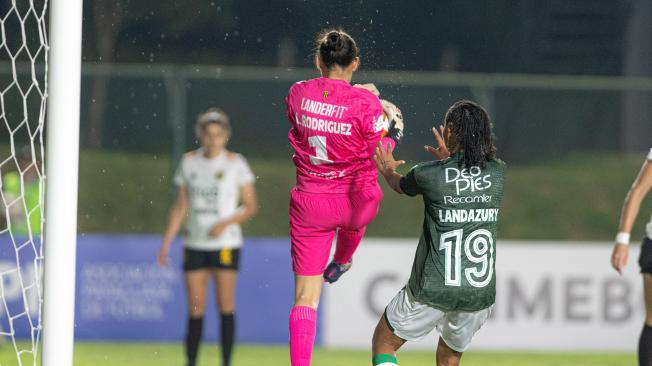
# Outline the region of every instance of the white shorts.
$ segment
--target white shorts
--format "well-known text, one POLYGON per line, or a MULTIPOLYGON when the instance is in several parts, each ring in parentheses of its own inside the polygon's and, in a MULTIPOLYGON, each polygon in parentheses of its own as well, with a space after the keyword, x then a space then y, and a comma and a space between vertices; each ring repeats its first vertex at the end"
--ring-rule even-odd
POLYGON ((389 326, 395 335, 407 341, 417 341, 428 335, 435 327, 444 341, 453 351, 463 352, 467 349, 474 335, 484 324, 490 316, 493 306, 475 312, 453 311, 443 311, 415 301, 408 289, 403 288, 391 301, 386 308, 385 316, 389 326))

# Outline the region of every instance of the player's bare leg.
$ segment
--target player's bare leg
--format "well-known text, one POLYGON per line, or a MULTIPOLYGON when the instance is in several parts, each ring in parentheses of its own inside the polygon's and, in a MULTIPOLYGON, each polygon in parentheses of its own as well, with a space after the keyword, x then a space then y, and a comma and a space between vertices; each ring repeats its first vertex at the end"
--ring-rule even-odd
POLYGON ((319 302, 321 293, 322 283, 323 280, 321 275, 311 276, 307 276, 295 275, 295 297, 294 306, 303 306, 310 307, 314 309, 317 309, 319 302))
POLYGON ((450 348, 440 337, 439 340, 436 355, 436 362, 437 366, 459 366, 462 355, 462 352, 458 352, 450 348))
POLYGON ((228 269, 217 269, 212 271, 215 281, 217 302, 220 313, 225 314, 229 314, 235 312, 235 290, 237 279, 237 271, 228 269))
POLYGON ((398 350, 406 341, 395 335, 389 327, 384 315, 380 319, 376 327, 372 340, 372 352, 373 356, 372 361, 374 366, 386 366, 397 365, 396 357, 396 353, 398 350))
POLYGON ((189 366, 194 366, 196 361, 200 341, 202 335, 203 321, 203 317, 205 309, 208 282, 210 275, 210 271, 205 268, 200 270, 185 271, 185 277, 189 315, 186 342, 186 353, 189 366))
POLYGON ((205 269, 201 269, 199 270, 185 271, 185 277, 188 305, 188 309, 190 317, 195 318, 201 317, 204 315, 206 300, 207 289, 210 271, 205 269))
POLYGON ((216 287, 217 302, 220 314, 220 333, 222 360, 222 366, 229 366, 231 362, 231 358, 235 335, 235 291, 237 276, 237 271, 230 269, 217 269, 213 271, 216 287))
POLYGON ((638 350, 639 356, 639 366, 648 366, 652 365, 652 274, 648 273, 643 273, 644 295, 646 310, 646 320, 641 334, 639 340, 638 350))
POLYGON ((290 316, 290 353, 292 366, 309 366, 316 334, 317 314, 316 310, 318 306, 321 292, 322 280, 322 274, 318 275, 308 276, 295 275, 295 301, 290 316))

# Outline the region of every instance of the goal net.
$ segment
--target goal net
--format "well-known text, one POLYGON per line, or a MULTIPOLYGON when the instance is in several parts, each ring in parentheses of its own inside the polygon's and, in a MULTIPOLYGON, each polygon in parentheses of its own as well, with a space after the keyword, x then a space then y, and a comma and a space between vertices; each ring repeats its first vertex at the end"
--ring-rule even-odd
POLYGON ((0 2, 0 67, 11 72, 0 75, 0 338, 0 349, 14 348, 16 360, 0 359, 0 364, 37 365, 41 327, 43 238, 42 233, 44 197, 44 151, 43 136, 46 107, 48 42, 46 35, 47 0, 12 0, 0 2))

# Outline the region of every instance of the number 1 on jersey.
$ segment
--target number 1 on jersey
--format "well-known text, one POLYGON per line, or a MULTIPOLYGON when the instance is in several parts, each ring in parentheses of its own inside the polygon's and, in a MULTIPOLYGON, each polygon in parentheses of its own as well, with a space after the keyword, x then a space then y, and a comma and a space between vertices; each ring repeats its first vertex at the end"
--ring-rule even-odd
POLYGON ((333 161, 328 159, 327 147, 326 138, 325 136, 312 136, 308 138, 310 146, 315 148, 316 152, 315 156, 310 155, 310 160, 313 165, 326 164, 334 163, 333 161))
POLYGON ((445 286, 461 286, 461 244, 463 232, 462 229, 452 230, 441 235, 440 240, 440 250, 445 250, 445 286))

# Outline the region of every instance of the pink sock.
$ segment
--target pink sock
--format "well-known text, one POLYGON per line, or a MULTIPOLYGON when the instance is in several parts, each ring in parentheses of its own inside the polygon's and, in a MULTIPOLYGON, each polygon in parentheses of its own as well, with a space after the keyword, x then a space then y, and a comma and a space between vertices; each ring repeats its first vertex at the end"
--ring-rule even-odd
POLYGON ((336 248, 334 256, 334 262, 338 264, 345 264, 351 261, 353 255, 361 241, 364 234, 364 230, 358 231, 349 231, 339 230, 338 232, 336 248))
POLYGON ((310 364, 312 351, 316 334, 316 325, 317 313, 315 309, 305 306, 294 306, 291 311, 289 322, 290 334, 290 353, 292 366, 309 366, 310 364))

